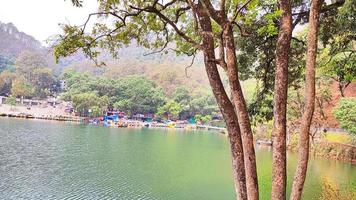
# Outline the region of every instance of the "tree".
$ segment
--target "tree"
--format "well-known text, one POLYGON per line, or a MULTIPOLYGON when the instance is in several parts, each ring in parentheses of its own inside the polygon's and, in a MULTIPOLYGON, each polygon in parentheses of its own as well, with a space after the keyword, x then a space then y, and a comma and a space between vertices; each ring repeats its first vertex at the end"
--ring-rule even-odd
POLYGON ((8 96, 10 97, 6 98, 6 102, 4 103, 11 105, 11 109, 10 107, 11 111, 13 107, 14 106, 16 105, 16 97, 12 96, 8 96))
POLYGON ((162 106, 158 108, 157 115, 160 116, 167 116, 168 119, 177 119, 182 111, 182 105, 174 101, 171 100, 162 106))
MULTIPOLYGON (((139 45, 156 50, 152 53, 166 52, 172 46, 175 52, 195 57, 198 52, 202 53, 205 67, 210 85, 221 113, 225 121, 229 137, 232 157, 233 172, 237 199, 249 199, 254 200, 259 198, 256 163, 251 126, 246 103, 241 89, 239 73, 237 50, 235 39, 246 35, 245 25, 249 26, 255 19, 263 18, 269 14, 257 1, 247 1, 243 3, 239 1, 182 0, 162 1, 155 0, 145 1, 140 0, 134 1, 121 0, 123 1, 99 1, 99 8, 98 12, 90 14, 86 22, 81 26, 62 25, 64 34, 59 36, 54 48, 54 53, 57 58, 68 55, 80 49, 98 64, 97 56, 100 52, 98 47, 108 49, 115 56, 119 55, 117 49, 134 41, 139 45), (89 33, 87 29, 87 24, 93 16, 115 20, 114 26, 108 26, 106 22, 97 23, 89 33), (222 68, 227 75, 231 96, 229 97, 223 85, 218 67, 222 68)), ((286 138, 286 108, 288 68, 291 34, 293 29, 305 16, 308 10, 304 10, 304 2, 299 2, 295 19, 292 25, 291 1, 287 0, 279 0, 280 10, 273 4, 275 17, 270 18, 265 25, 267 30, 279 33, 276 46, 277 53, 276 58, 275 99, 274 106, 275 125, 273 185, 272 194, 273 199, 285 199, 286 171, 286 138), (278 20, 281 13, 282 18, 278 20)), ((71 0, 77 6, 81 6, 81 0, 71 0)))
POLYGON ((172 99, 176 102, 181 104, 182 105, 188 105, 191 99, 191 97, 188 90, 185 88, 181 86, 182 87, 177 87, 173 93, 172 94, 172 99))
POLYGON ((323 56, 320 63, 323 74, 333 79, 338 82, 340 94, 343 98, 346 89, 352 81, 356 80, 356 51, 355 42, 356 34, 355 36, 356 18, 356 7, 353 0, 335 1, 338 2, 345 2, 339 9, 333 9, 325 13, 321 19, 320 34, 320 40, 325 48, 323 56))
POLYGON ((286 164, 286 110, 287 100, 288 78, 288 73, 290 46, 293 28, 292 27, 292 17, 291 2, 288 0, 279 0, 279 5, 282 12, 280 29, 276 45, 276 71, 274 93, 274 123, 272 135, 273 135, 273 156, 272 179, 272 190, 271 199, 275 200, 280 199, 286 199, 286 183, 287 177, 286 164))
POLYGON ((212 115, 213 113, 217 113, 219 109, 218 108, 216 104, 216 101, 213 95, 211 92, 207 92, 201 91, 199 92, 197 92, 192 95, 192 99, 189 103, 189 109, 191 113, 191 116, 194 116, 198 114, 203 115, 212 115))
POLYGON ((0 55, 0 73, 6 70, 12 70, 13 68, 13 63, 12 59, 9 59, 4 56, 0 55))
POLYGON ((117 85, 118 95, 115 100, 114 107, 119 110, 124 111, 130 114, 143 113, 152 113, 150 114, 156 113, 158 107, 164 103, 164 94, 161 88, 156 86, 153 82, 144 77, 138 76, 131 76, 118 80, 117 85))
POLYGON ((294 177, 291 195, 290 200, 297 200, 301 199, 301 197, 305 180, 308 166, 309 154, 309 149, 310 143, 309 141, 310 129, 314 112, 315 104, 315 98, 316 94, 315 89, 316 86, 315 81, 315 77, 317 49, 318 26, 319 24, 319 11, 322 0, 312 0, 310 12, 309 17, 309 29, 307 43, 307 56, 305 77, 305 103, 303 112, 301 125, 300 132, 298 154, 298 159, 297 168, 294 177))
MULTIPOLYGON (((229 134, 233 159, 234 178, 236 186, 236 192, 239 199, 247 199, 247 195, 253 199, 258 199, 258 188, 256 166, 252 135, 247 112, 238 77, 236 65, 236 50, 234 44, 234 31, 239 31, 235 24, 239 14, 247 10, 246 4, 242 6, 236 3, 226 6, 224 0, 218 11, 209 1, 200 1, 196 3, 192 1, 175 1, 163 3, 156 1, 120 1, 100 2, 100 12, 90 15, 89 20, 91 16, 112 16, 117 20, 113 29, 102 24, 94 27, 93 35, 86 34, 86 24, 82 27, 63 25, 65 36, 61 36, 61 43, 55 46, 54 52, 56 57, 65 56, 80 49, 89 57, 95 60, 98 52, 93 50, 96 45, 112 50, 113 55, 117 55, 116 48, 129 43, 134 39, 140 45, 151 48, 165 49, 170 42, 174 42, 177 47, 175 51, 181 54, 195 55, 197 51, 203 52, 204 61, 210 84, 226 123, 229 134), (218 64, 227 70, 233 95, 234 102, 231 102, 222 83, 217 67, 218 64), (214 51, 216 44, 220 44, 221 49, 226 51, 226 55, 216 59, 214 51), (242 144, 241 132, 245 136, 242 144), (242 128, 240 133, 239 121, 242 128), (237 113, 241 119, 237 120, 237 113), (234 110, 235 105, 238 112, 234 110), (152 39, 152 35, 157 36, 152 39)), ((80 6, 80 1, 74 1, 75 5, 80 6)))
POLYGON ((93 106, 90 108, 91 112, 91 117, 98 117, 102 116, 103 112, 102 108, 101 108, 98 106, 93 106))
POLYGON ((12 82, 11 92, 12 96, 19 97, 32 97, 33 93, 34 93, 34 89, 32 85, 31 84, 27 82, 26 78, 23 76, 17 76, 12 82))
POLYGON ((104 96, 100 97, 96 94, 92 92, 88 92, 86 93, 82 93, 73 95, 72 100, 74 108, 79 115, 82 116, 88 116, 89 112, 88 114, 89 109, 94 108, 95 112, 97 111, 97 108, 102 109, 107 107, 108 105, 108 97, 104 96))
POLYGON ((53 86, 55 82, 53 74, 51 69, 47 68, 38 68, 40 69, 35 69, 32 73, 32 78, 30 81, 33 86, 34 86, 35 90, 35 95, 40 97, 44 97, 48 96, 50 92, 53 88, 53 86))
POLYGON ((339 122, 341 127, 345 129, 351 134, 356 135, 356 98, 342 98, 339 102, 333 113, 335 117, 339 122))
POLYGON ((32 76, 35 69, 41 68, 49 66, 49 62, 46 60, 45 56, 38 52, 34 51, 22 51, 15 61, 15 65, 16 71, 20 74, 24 76, 29 80, 31 80, 33 78, 32 76))
MULTIPOLYGON (((318 133, 321 128, 326 126, 327 122, 327 117, 325 109, 332 99, 332 94, 330 88, 330 79, 324 77, 320 77, 316 79, 317 85, 316 89, 315 102, 314 114, 312 119, 312 123, 311 127, 313 127, 313 131, 310 131, 310 136, 312 140, 312 144, 314 141, 314 136, 318 133)), ((304 101, 305 97, 303 85, 301 88, 294 89, 289 91, 288 100, 288 110, 287 114, 288 120, 288 124, 289 138, 290 135, 298 132, 301 125, 301 120, 303 113, 304 107, 306 102, 304 101)))
POLYGON ((14 73, 11 72, 7 70, 4 70, 0 75, 0 95, 9 95, 11 91, 12 83, 12 82, 15 77, 14 73))
POLYGON ((194 117, 196 121, 200 121, 204 123, 205 124, 209 123, 212 119, 212 116, 210 115, 206 115, 204 116, 199 114, 194 117))

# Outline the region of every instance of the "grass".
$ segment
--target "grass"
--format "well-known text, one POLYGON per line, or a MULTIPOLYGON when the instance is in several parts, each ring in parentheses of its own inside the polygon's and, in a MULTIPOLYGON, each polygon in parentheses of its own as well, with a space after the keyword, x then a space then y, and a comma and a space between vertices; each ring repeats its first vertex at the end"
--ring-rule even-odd
POLYGON ((338 133, 329 132, 325 134, 325 139, 330 142, 340 143, 345 144, 349 144, 350 140, 350 136, 346 134, 342 134, 338 133))

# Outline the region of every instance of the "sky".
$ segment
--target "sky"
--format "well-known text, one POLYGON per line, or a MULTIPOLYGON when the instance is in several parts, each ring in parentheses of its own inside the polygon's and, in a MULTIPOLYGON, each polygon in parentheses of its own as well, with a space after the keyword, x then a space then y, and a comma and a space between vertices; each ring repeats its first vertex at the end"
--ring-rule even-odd
POLYGON ((72 5, 70 0, 0 0, 0 21, 4 23, 12 22, 19 30, 34 37, 45 45, 45 40, 49 37, 60 33, 61 31, 58 25, 60 23, 69 23, 74 25, 80 25, 84 23, 89 13, 97 11, 97 0, 84 0, 84 4, 82 8, 77 8, 72 5))

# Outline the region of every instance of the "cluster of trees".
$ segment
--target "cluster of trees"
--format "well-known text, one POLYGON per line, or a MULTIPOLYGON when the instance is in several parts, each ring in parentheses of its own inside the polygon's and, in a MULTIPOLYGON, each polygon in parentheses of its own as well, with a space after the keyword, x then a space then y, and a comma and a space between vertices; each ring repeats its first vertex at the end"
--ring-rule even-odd
POLYGON ((143 76, 135 75, 116 79, 112 79, 102 76, 94 76, 88 73, 81 73, 74 70, 67 70, 60 76, 65 82, 67 87, 67 91, 61 94, 62 99, 68 101, 72 101, 75 110, 82 116, 88 116, 89 114, 94 117, 102 115, 103 111, 112 108, 125 112, 129 115, 138 114, 156 114, 160 117, 171 119, 194 117, 196 115, 210 115, 217 114, 218 109, 212 93, 201 91, 197 93, 192 93, 183 87, 177 87, 172 94, 168 94, 159 86, 154 82, 143 76))
MULTIPOLYGON (((293 181, 291 199, 296 200, 301 199, 306 174, 309 155, 309 134, 315 107, 316 85, 316 71, 318 52, 320 45, 330 50, 324 52, 330 61, 319 67, 329 71, 340 84, 340 91, 344 90, 353 79, 355 53, 355 6, 353 0, 341 0, 329 2, 319 0, 303 1, 293 1, 288 0, 268 1, 183 0, 161 1, 155 0, 139 1, 99 1, 99 11, 90 15, 86 22, 90 21, 93 16, 116 20, 113 27, 102 21, 94 26, 88 32, 86 23, 81 26, 63 25, 64 34, 59 37, 59 41, 54 47, 55 57, 66 56, 80 49, 90 58, 96 61, 98 54, 98 47, 107 49, 116 57, 118 48, 134 41, 139 45, 152 49, 159 53, 173 48, 176 53, 190 56, 203 55, 205 68, 212 91, 226 124, 230 141, 235 185, 237 199, 259 200, 259 192, 253 136, 250 119, 257 115, 259 120, 273 120, 273 162, 271 199, 286 199, 287 173, 286 167, 287 111, 288 90, 304 87, 303 103, 300 116, 300 134, 297 169, 293 181), (254 101, 247 105, 239 81, 251 78, 258 80, 258 86, 254 101), (308 22, 307 37, 291 35, 294 29, 308 22), (228 85, 224 84, 220 74, 226 74, 228 85), (345 70, 338 70, 342 63, 345 70)), ((165 108, 173 116, 182 107, 171 101, 166 104, 165 108)), ((72 0, 75 6, 81 6, 82 1, 72 0)))
POLYGON ((6 65, 3 69, 0 74, 0 95, 29 98, 37 97, 40 98, 44 98, 48 96, 53 94, 58 91, 58 82, 55 77, 51 68, 47 67, 50 65, 42 55, 35 52, 23 51, 17 58, 12 65, 6 65))

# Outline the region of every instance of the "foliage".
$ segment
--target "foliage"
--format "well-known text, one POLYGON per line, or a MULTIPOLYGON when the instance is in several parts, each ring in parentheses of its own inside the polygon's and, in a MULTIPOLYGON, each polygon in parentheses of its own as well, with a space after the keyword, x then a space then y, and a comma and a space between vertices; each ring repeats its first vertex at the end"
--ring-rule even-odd
MULTIPOLYGON (((93 92, 99 96, 103 96, 105 95, 109 97, 109 104, 114 108, 125 112, 128 114, 134 114, 141 113, 146 114, 150 113, 152 114, 157 113, 161 115, 169 115, 175 118, 179 116, 182 118, 188 118, 197 114, 212 115, 218 112, 216 102, 211 92, 200 89, 197 89, 192 93, 183 86, 178 86, 169 96, 169 92, 159 87, 152 81, 147 78, 140 76, 128 76, 117 79, 112 79, 100 76, 94 76, 88 73, 82 73, 72 70, 66 70, 61 76, 68 86, 68 90, 60 95, 65 101, 71 101, 75 95, 89 92, 93 92), (174 110, 169 110, 170 107, 164 102, 174 102, 180 105, 178 111, 174 110), (158 112, 158 108, 162 108, 160 112, 158 112)), ((177 108, 176 104, 169 104, 174 107, 177 108)))
POLYGON ((45 57, 41 54, 42 53, 25 50, 26 51, 22 51, 18 57, 16 58, 15 63, 16 68, 19 73, 24 74, 30 73, 29 76, 30 76, 34 69, 45 67, 49 66, 49 64, 45 57))
POLYGON ((14 73, 11 72, 7 70, 6 70, 0 73, 0 95, 9 95, 11 92, 12 82, 15 77, 14 73))
POLYGON ((337 106, 334 110, 334 114, 335 118, 339 121, 341 127, 345 129, 351 134, 356 134, 356 98, 342 98, 339 102, 337 106))
POLYGON ((98 112, 102 111, 104 109, 108 106, 108 97, 106 96, 99 97, 98 95, 92 92, 86 92, 88 93, 83 93, 74 95, 72 98, 72 100, 74 108, 78 114, 79 113, 82 116, 88 116, 89 112, 88 114, 89 109, 93 109, 91 108, 97 109, 97 108, 101 109, 100 111, 96 110, 94 111, 98 112))
MULTIPOLYGON (((314 127, 314 131, 315 132, 311 131, 312 140, 316 133, 317 135, 317 130, 323 127, 327 127, 327 119, 326 108, 330 103, 332 99, 332 94, 330 88, 331 83, 330 78, 318 77, 316 81, 316 91, 315 102, 314 115, 312 119, 312 126, 314 127)), ((300 85, 300 88, 294 89, 290 89, 288 93, 287 115, 288 123, 288 129, 292 132, 297 132, 300 126, 301 119, 305 104, 304 97, 304 85, 303 81, 300 85)))
POLYGON ((55 78, 51 69, 45 66, 49 63, 43 55, 37 52, 27 51, 23 51, 17 58, 15 62, 15 69, 8 68, 0 73, 0 94, 7 96, 11 94, 11 95, 20 97, 21 96, 29 98, 35 97, 44 98, 52 94, 56 91, 56 82, 55 78))
POLYGON ((9 59, 1 55, 0 56, 0 73, 6 70, 11 70, 13 67, 13 62, 9 59))
POLYGON ((115 108, 132 114, 139 113, 154 113, 157 111, 157 107, 164 103, 164 94, 162 88, 158 87, 151 81, 144 77, 138 76, 131 76, 118 80, 117 85, 117 90, 119 95, 116 97, 114 105, 115 108))
POLYGON ((163 106, 159 107, 157 112, 156 114, 161 117, 163 116, 167 116, 168 119, 174 119, 178 118, 179 115, 182 111, 183 110, 181 104, 178 103, 172 100, 171 100, 164 104, 163 106))
POLYGON ((210 115, 204 115, 204 116, 199 114, 198 115, 194 115, 196 116, 194 117, 196 121, 199 121, 204 123, 205 124, 209 123, 212 119, 212 116, 210 115))
POLYGON ((198 114, 205 115, 213 115, 217 113, 218 111, 218 109, 215 98, 214 97, 211 92, 207 92, 201 91, 202 92, 198 92, 192 95, 192 99, 190 102, 190 107, 189 109, 192 114, 192 116, 194 116, 198 114))
POLYGON ((191 99, 191 97, 188 90, 184 87, 180 86, 181 87, 177 87, 175 91, 172 94, 172 99, 176 102, 182 105, 188 105, 191 99))
POLYGON ((320 195, 319 200, 329 200, 331 199, 336 200, 355 199, 356 197, 356 192, 352 191, 353 190, 340 191, 339 187, 337 187, 336 183, 334 183, 325 179, 323 181, 321 197, 320 195))
POLYGON ((8 96, 10 97, 7 97, 5 103, 11 105, 11 106, 15 106, 16 104, 16 97, 12 96, 8 96))
POLYGON ((24 76, 20 76, 18 77, 17 77, 12 81, 11 94, 16 97, 20 97, 29 98, 33 96, 34 90, 33 86, 29 83, 28 82, 24 76))
POLYGON ((90 116, 93 117, 98 117, 102 116, 103 112, 103 108, 102 110, 99 106, 93 106, 89 109, 91 110, 90 116))
POLYGON ((42 68, 38 69, 35 69, 33 72, 31 82, 35 89, 35 92, 36 96, 41 97, 46 97, 50 95, 52 90, 54 89, 55 80, 52 72, 53 71, 48 68, 42 68))
POLYGON ((341 95, 344 96, 344 91, 349 84, 356 79, 356 55, 355 42, 356 36, 355 32, 356 22, 356 6, 353 0, 345 0, 343 6, 338 9, 331 10, 325 14, 321 20, 320 37, 322 43, 325 48, 321 54, 320 65, 321 70, 324 75, 332 78, 338 82, 341 95))
POLYGON ((331 142, 341 143, 344 144, 348 144, 349 141, 351 136, 345 134, 337 133, 331 133, 329 132, 325 134, 325 139, 331 142))

